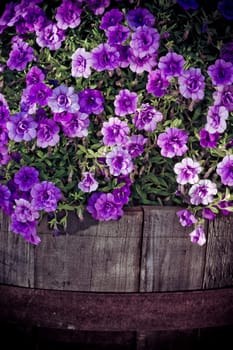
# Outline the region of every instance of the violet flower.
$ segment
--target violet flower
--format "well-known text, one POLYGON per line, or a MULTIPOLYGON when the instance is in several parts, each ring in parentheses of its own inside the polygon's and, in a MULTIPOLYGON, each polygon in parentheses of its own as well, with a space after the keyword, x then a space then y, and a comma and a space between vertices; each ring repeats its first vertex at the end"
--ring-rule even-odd
POLYGON ((9 55, 9 59, 7 61, 7 66, 12 70, 16 70, 21 71, 25 69, 28 63, 32 61, 35 57, 33 48, 28 45, 27 43, 22 40, 21 40, 12 45, 12 49, 9 55))
POLYGON ((189 191, 190 200, 191 204, 198 205, 200 204, 207 205, 213 201, 214 197, 217 193, 217 187, 215 183, 208 179, 204 179, 206 180, 200 180, 199 182, 192 185, 189 191))
POLYGON ((78 27, 81 21, 81 15, 82 11, 78 4, 73 2, 70 0, 63 0, 60 6, 56 8, 56 12, 55 19, 56 17, 58 27, 64 30, 68 28, 74 28, 78 27))
POLYGON ((183 209, 181 210, 180 210, 176 213, 179 218, 180 224, 185 227, 188 226, 190 226, 196 223, 197 221, 197 220, 191 212, 187 209, 183 209))
POLYGON ((38 125, 37 138, 36 142, 37 146, 42 148, 46 148, 49 146, 54 146, 58 143, 60 138, 59 136, 59 132, 60 130, 58 126, 54 120, 50 119, 47 119, 40 121, 38 125))
POLYGON ((96 89, 86 88, 78 93, 80 109, 80 112, 85 113, 89 115, 93 113, 97 115, 104 111, 104 99, 103 95, 101 91, 96 89))
POLYGON ((122 12, 118 9, 112 9, 110 10, 105 12, 101 19, 101 22, 99 28, 103 30, 105 30, 112 26, 116 26, 118 24, 123 20, 124 16, 122 12))
POLYGON ((233 186, 233 155, 226 155, 222 160, 222 161, 218 163, 216 171, 216 173, 220 176, 222 184, 229 186, 233 186))
POLYGON ((231 62, 227 62, 222 59, 217 59, 214 64, 209 66, 207 70, 208 75, 210 76, 214 85, 229 85, 233 83, 233 65, 231 62))
POLYGON ((172 158, 176 156, 181 156, 186 153, 188 149, 187 145, 188 137, 188 133, 184 130, 183 130, 176 128, 167 128, 164 133, 159 134, 157 142, 158 145, 161 149, 161 155, 165 157, 172 158))
POLYGON ((208 132, 213 134, 214 133, 219 132, 217 133, 222 133, 226 130, 227 126, 226 121, 228 119, 229 113, 227 109, 223 106, 219 106, 215 105, 209 107, 207 117, 207 122, 205 126, 205 128, 208 132))
POLYGON ((118 67, 118 64, 120 55, 118 51, 117 52, 117 48, 113 47, 106 43, 98 45, 96 48, 95 47, 92 51, 92 57, 93 63, 92 61, 92 66, 96 71, 113 70, 118 67))
POLYGON ((151 55, 157 53, 158 47, 159 49, 159 44, 160 36, 158 32, 155 28, 151 28, 146 26, 141 26, 143 27, 138 27, 134 33, 133 32, 132 37, 130 42, 130 46, 132 49, 134 55, 139 57, 142 58, 147 55, 151 55))
POLYGON ((41 82, 28 86, 28 100, 30 104, 36 103, 41 106, 46 106, 49 98, 52 96, 52 89, 50 88, 45 84, 41 82))
POLYGON ((151 12, 146 8, 138 7, 138 8, 130 10, 126 13, 126 20, 129 26, 132 30, 136 30, 139 27, 145 26, 149 27, 153 27, 155 23, 155 18, 151 12))
POLYGON ((116 203, 113 194, 109 193, 101 193, 97 198, 94 204, 95 210, 95 214, 94 218, 101 221, 118 220, 123 214, 122 205, 116 203))
POLYGON ((228 42, 224 44, 223 45, 220 50, 220 58, 227 62, 233 62, 233 41, 229 42, 228 42))
POLYGON ((51 212, 56 210, 57 206, 57 202, 62 199, 62 194, 59 188, 56 187, 53 182, 45 181, 43 181, 43 182, 35 184, 31 190, 32 202, 33 207, 37 210, 43 210, 47 212, 51 212))
POLYGON ((65 135, 72 138, 76 137, 83 138, 81 137, 86 137, 88 134, 88 128, 90 124, 90 120, 88 114, 84 113, 82 113, 78 111, 78 112, 71 114, 71 119, 62 122, 62 129, 65 135))
POLYGON ((219 140, 220 136, 218 132, 213 133, 209 133, 205 128, 202 128, 200 131, 200 145, 204 148, 208 147, 209 148, 214 148, 216 147, 219 140))
POLYGON ((204 77, 201 72, 202 71, 198 68, 190 68, 190 69, 183 71, 183 73, 178 77, 179 89, 180 93, 186 98, 190 98, 194 101, 199 101, 203 99, 204 97, 204 92, 205 86, 204 77))
POLYGON ((161 56, 158 63, 158 67, 165 78, 168 79, 172 77, 179 77, 183 71, 183 67, 185 63, 185 60, 183 56, 174 52, 168 52, 165 56, 161 56))
POLYGON ((112 193, 114 198, 115 203, 120 205, 121 206, 122 206, 127 204, 129 200, 130 194, 131 193, 129 187, 126 185, 119 188, 114 189, 112 193))
POLYGON ((91 74, 92 58, 92 54, 88 52, 83 48, 79 48, 73 53, 72 58, 72 69, 71 74, 72 76, 77 78, 81 77, 88 78, 91 74))
POLYGON ((198 8, 199 6, 198 2, 195 0, 177 0, 177 2, 184 10, 188 10, 190 9, 194 10, 198 8))
POLYGON ((144 103, 146 104, 142 104, 133 117, 133 122, 137 129, 140 130, 144 130, 148 132, 152 132, 152 131, 156 130, 157 126, 158 123, 162 121, 163 117, 162 113, 159 111, 154 107, 148 103, 144 103))
POLYGON ((111 117, 107 122, 103 122, 103 126, 102 127, 101 132, 103 136, 103 143, 108 146, 118 145, 122 145, 126 143, 127 141, 127 135, 129 134, 130 130, 127 123, 125 121, 121 121, 119 118, 115 117, 111 117))
POLYGON ((95 179, 92 173, 90 172, 84 172, 82 175, 83 178, 82 179, 78 184, 78 187, 81 191, 86 192, 90 192, 88 193, 95 191, 98 187, 99 184, 98 183, 95 179))
POLYGON ((19 169, 19 170, 14 176, 14 182, 18 187, 21 191, 30 191, 35 184, 39 182, 39 174, 38 170, 33 167, 25 166, 24 166, 19 169))
POLYGON ((96 15, 102 15, 107 7, 110 5, 110 0, 86 0, 86 2, 88 5, 91 11, 96 15))
POLYGON ((13 116, 6 124, 8 131, 9 140, 10 139, 16 141, 14 142, 29 141, 36 137, 36 133, 37 123, 32 116, 29 116, 29 115, 25 113, 20 112, 13 115, 13 116))
POLYGON ((45 78, 45 75, 41 69, 36 66, 33 66, 28 72, 26 75, 26 82, 27 86, 43 82, 45 78))
POLYGON ((148 139, 143 137, 143 135, 132 135, 128 140, 127 145, 126 143, 126 148, 131 157, 134 158, 138 157, 143 154, 144 150, 144 146, 146 143, 148 139))
POLYGON ((169 85, 169 81, 163 74, 162 70, 161 69, 157 69, 153 71, 150 71, 148 75, 148 80, 146 86, 146 88, 147 92, 152 93, 154 96, 159 97, 160 97, 166 94, 167 92, 167 88, 169 85))
POLYGON ((205 244, 206 243, 206 239, 203 226, 202 225, 198 225, 189 235, 190 235, 191 242, 194 243, 195 243, 201 246, 205 244))
POLYGON ((233 5, 232 0, 222 0, 218 2, 218 6, 217 7, 218 11, 222 14, 222 16, 228 20, 232 20, 233 18, 233 5))
POLYGON ((127 150, 124 150, 121 146, 117 146, 107 153, 106 158, 106 163, 109 167, 110 174, 114 176, 125 175, 129 174, 134 168, 133 162, 131 157, 127 150))
POLYGON ((127 89, 121 89, 119 93, 115 98, 114 102, 115 110, 115 114, 119 116, 125 116, 125 115, 134 113, 136 111, 138 98, 137 94, 135 92, 131 92, 127 89))
POLYGON ((147 54, 143 57, 135 56, 132 52, 132 48, 128 59, 129 61, 129 67, 131 71, 137 73, 137 74, 141 74, 146 71, 147 72, 151 72, 156 65, 157 64, 156 59, 156 55, 152 54, 153 55, 147 54))
POLYGON ((30 202, 22 198, 15 200, 15 202, 16 204, 14 210, 14 214, 18 221, 22 222, 24 223, 29 221, 32 222, 38 219, 40 215, 38 211, 34 209, 34 208, 30 202))
POLYGON ((37 34, 36 40, 37 44, 41 47, 44 48, 44 47, 48 48, 53 51, 58 49, 61 47, 62 43, 65 39, 65 31, 58 27, 56 23, 50 23, 36 31, 36 36, 37 34))
POLYGON ((233 111, 233 85, 228 85, 226 86, 218 86, 217 90, 213 93, 214 103, 216 105, 220 105, 225 107, 229 112, 233 111))
POLYGON ((195 161, 194 160, 188 157, 184 159, 180 162, 175 164, 174 168, 174 172, 177 174, 176 179, 179 184, 184 185, 188 183, 191 184, 198 182, 199 178, 198 174, 202 171, 202 167, 200 166, 199 162, 195 161))
POLYGON ((108 43, 110 46, 114 46, 122 44, 128 39, 130 35, 130 29, 120 24, 117 24, 114 26, 109 27, 106 31, 106 35, 108 39, 108 43))
POLYGON ((22 222, 18 221, 16 215, 13 214, 11 217, 10 230, 15 233, 23 236, 25 240, 32 244, 36 245, 40 243, 42 241, 41 240, 37 234, 37 221, 30 222, 32 221, 22 222))
POLYGON ((48 97, 48 105, 51 109, 52 111, 56 113, 60 113, 64 111, 71 112, 71 113, 75 112, 79 110, 78 98, 78 94, 76 93, 75 92, 73 87, 68 87, 64 85, 61 85, 52 90, 52 95, 48 97))

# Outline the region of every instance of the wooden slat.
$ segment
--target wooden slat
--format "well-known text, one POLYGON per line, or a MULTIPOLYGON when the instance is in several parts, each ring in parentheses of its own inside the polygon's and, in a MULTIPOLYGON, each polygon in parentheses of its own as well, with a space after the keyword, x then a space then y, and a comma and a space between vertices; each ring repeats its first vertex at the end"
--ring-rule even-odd
POLYGON ((206 261, 204 279, 204 288, 213 288, 224 287, 233 285, 233 215, 228 216, 224 216, 218 217, 213 221, 209 223, 208 234, 208 240, 206 256, 206 261))
POLYGON ((9 284, 19 286, 30 287, 34 287, 34 247, 30 244, 25 241, 22 236, 14 234, 9 231, 9 221, 6 215, 4 215, 0 210, 0 283, 9 284))
POLYGON ((144 222, 142 250, 140 292, 193 290, 202 288, 203 274, 206 246, 201 247, 191 243, 189 234, 193 228, 183 228, 179 222, 176 213, 179 208, 173 207, 144 207, 144 222))
POLYGON ((0 286, 0 323, 13 323, 27 326, 44 327, 60 329, 70 329, 84 331, 146 331, 169 330, 192 329, 233 325, 233 288, 201 291, 158 293, 83 293, 68 291, 45 290, 4 286, 0 286))
POLYGON ((142 221, 143 215, 141 210, 129 210, 119 221, 97 222, 90 218, 81 223, 75 216, 70 217, 69 226, 67 230, 71 234, 66 234, 55 237, 50 233, 43 234, 44 228, 40 228, 42 241, 40 245, 36 248, 35 269, 35 286, 39 288, 58 289, 82 291, 101 291, 124 292, 133 292, 138 291, 141 236, 142 221))

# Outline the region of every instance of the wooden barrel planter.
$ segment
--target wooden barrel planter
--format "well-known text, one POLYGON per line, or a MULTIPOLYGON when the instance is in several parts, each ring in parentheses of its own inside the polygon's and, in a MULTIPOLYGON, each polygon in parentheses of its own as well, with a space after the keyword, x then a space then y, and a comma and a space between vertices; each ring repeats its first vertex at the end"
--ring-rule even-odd
POLYGON ((129 334, 136 336, 137 349, 144 349, 146 339, 151 332, 190 331, 210 327, 233 326, 233 216, 220 217, 206 225, 207 243, 201 247, 191 243, 189 236, 190 228, 181 228, 176 215, 177 207, 141 207, 127 210, 119 221, 97 222, 88 216, 81 223, 74 215, 70 215, 66 233, 55 235, 48 229, 46 221, 42 222, 38 231, 43 242, 36 247, 24 242, 23 238, 8 231, 8 219, 1 213, 0 252, 0 323, 18 324, 28 327, 45 328, 78 332, 108 332, 112 335, 121 332, 121 342, 129 341, 129 334))

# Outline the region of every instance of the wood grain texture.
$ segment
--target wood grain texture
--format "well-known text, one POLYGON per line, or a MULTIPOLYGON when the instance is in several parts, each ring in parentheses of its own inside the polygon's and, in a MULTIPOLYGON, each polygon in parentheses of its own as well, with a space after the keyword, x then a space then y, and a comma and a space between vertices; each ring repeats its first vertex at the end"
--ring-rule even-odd
POLYGON ((233 215, 228 216, 224 216, 218 217, 213 221, 209 223, 208 232, 208 242, 207 247, 205 269, 203 287, 208 289, 209 288, 213 288, 224 287, 233 285, 233 215))
POLYGON ((0 210, 0 283, 28 287, 34 287, 34 257, 35 247, 34 247, 28 243, 19 235, 9 232, 9 221, 6 215, 3 215, 0 210))
POLYGON ((211 290, 162 293, 86 293, 58 290, 44 290, 0 285, 0 324, 8 322, 33 327, 43 327, 59 329, 69 329, 83 331, 138 331, 142 332, 146 331, 193 329, 208 327, 218 327, 233 324, 233 288, 211 290))
POLYGON ((144 223, 142 248, 141 271, 140 292, 146 292, 184 290, 193 290, 202 288, 203 273, 205 258, 205 246, 200 247, 191 243, 189 235, 190 228, 183 228, 179 222, 176 213, 179 209, 175 207, 144 207, 144 223))
POLYGON ((50 234, 44 234, 41 232, 42 243, 36 248, 35 257, 35 286, 39 288, 58 289, 84 291, 94 291, 133 292, 138 291, 139 271, 142 219, 142 210, 132 210, 125 214, 119 221, 97 222, 89 218, 82 223, 75 216, 71 216, 67 230, 70 234, 63 234, 57 237, 50 234))

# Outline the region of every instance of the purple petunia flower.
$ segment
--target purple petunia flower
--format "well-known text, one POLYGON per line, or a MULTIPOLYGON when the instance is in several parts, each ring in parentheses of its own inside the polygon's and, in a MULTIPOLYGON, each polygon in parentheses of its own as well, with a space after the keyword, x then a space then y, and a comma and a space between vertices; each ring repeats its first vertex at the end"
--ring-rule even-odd
POLYGON ((9 163, 7 162, 9 162, 11 158, 8 152, 8 148, 4 145, 0 143, 0 169, 2 165, 5 165, 9 163))
POLYGON ((103 14, 105 10, 110 4, 110 0, 86 0, 86 2, 88 5, 90 9, 95 15, 99 15, 103 14))
POLYGON ((227 62, 222 59, 217 59, 214 64, 209 66, 207 70, 208 75, 210 76, 213 84, 216 85, 229 85, 233 83, 233 65, 231 62, 227 62))
POLYGON ((215 105, 220 105, 226 107, 226 108, 229 112, 233 111, 233 85, 228 85, 226 86, 220 86, 216 89, 218 90, 214 92, 213 96, 215 105))
POLYGON ((79 48, 73 53, 72 58, 72 69, 71 74, 72 76, 77 78, 80 77, 88 78, 91 74, 92 58, 92 54, 88 52, 83 48, 79 48))
POLYGON ((8 131, 6 126, 6 122, 8 121, 1 121, 0 124, 0 146, 3 146, 7 144, 9 139, 8 136, 8 131))
POLYGON ((119 57, 119 67, 125 68, 129 66, 131 55, 132 57, 132 50, 129 45, 117 45, 116 47, 118 51, 120 56, 119 57))
POLYGON ((96 48, 95 47, 92 51, 92 57, 93 63, 92 61, 92 66, 96 71, 113 70, 118 67, 120 54, 118 52, 116 47, 113 47, 106 43, 98 45, 96 48))
POLYGON ((192 185, 189 191, 190 200, 191 204, 198 205, 200 204, 207 205, 213 201, 214 197, 217 193, 217 185, 210 180, 206 179, 204 180, 200 180, 199 182, 192 185))
POLYGON ((118 204, 122 206, 128 203, 130 195, 130 191, 129 186, 125 185, 119 188, 114 189, 112 193, 113 194, 115 203, 118 204))
POLYGON ((114 176, 119 176, 120 174, 125 175, 129 174, 134 168, 132 160, 132 158, 128 152, 128 151, 119 146, 117 146, 107 153, 106 158, 106 164, 109 166, 110 174, 114 176))
MULTIPOLYGON (((54 113, 53 116, 53 120, 56 122, 58 122, 62 124, 63 125, 65 123, 70 122, 73 117, 73 113, 72 113, 65 111, 64 112, 58 113, 54 113)), ((46 120, 46 115, 45 115, 41 117, 43 118, 42 119, 44 119, 44 116, 46 120)), ((38 118, 40 119, 42 118, 38 118)))
POLYGON ((218 139, 219 141, 220 136, 218 132, 213 133, 209 133, 205 128, 202 128, 200 131, 200 145, 205 148, 207 147, 210 148, 215 148, 217 145, 218 139))
POLYGON ((158 32, 155 28, 151 28, 146 26, 141 26, 143 27, 138 27, 134 33, 133 32, 132 37, 130 42, 130 46, 132 49, 134 55, 138 57, 142 58, 147 55, 151 55, 157 53, 158 47, 159 49, 159 44, 160 36, 158 32))
POLYGON ((149 55, 151 54, 148 54, 142 57, 136 56, 131 52, 130 56, 129 57, 129 67, 131 71, 137 73, 137 74, 141 74, 146 71, 149 72, 151 72, 156 65, 157 64, 156 59, 157 56, 155 54, 149 55))
POLYGON ((104 193, 98 194, 94 198, 95 192, 92 199, 92 206, 90 205, 87 206, 87 210, 91 213, 94 218, 101 221, 118 220, 123 214, 122 206, 118 203, 116 203, 113 194, 109 193, 104 193))
POLYGON ((8 2, 5 4, 5 8, 0 18, 0 34, 5 30, 11 21, 15 16, 15 8, 16 4, 13 2, 8 2))
POLYGON ((130 35, 130 29, 120 24, 117 24, 114 26, 109 27, 106 31, 106 35, 108 39, 108 43, 110 46, 114 46, 122 44, 128 39, 130 35))
POLYGON ((8 187, 5 185, 0 184, 0 207, 3 208, 8 206, 9 204, 10 196, 11 198, 11 193, 8 187))
POLYGON ((115 110, 115 114, 119 116, 125 116, 125 115, 134 113, 136 111, 138 98, 137 94, 135 92, 131 92, 127 89, 121 89, 119 93, 115 98, 114 102, 115 110))
POLYGON ((49 146, 54 146, 58 143, 60 138, 59 135, 59 131, 60 131, 59 127, 54 120, 50 119, 44 119, 39 122, 38 126, 37 137, 36 143, 38 147, 45 148, 49 146))
POLYGON ((224 157, 220 163, 218 163, 217 167, 216 172, 221 178, 221 182, 225 185, 229 186, 233 186, 233 155, 228 155, 224 157))
POLYGON ((202 217, 205 219, 209 220, 213 220, 216 216, 216 214, 209 208, 203 208, 202 211, 202 217))
POLYGON ((10 230, 15 233, 18 234, 22 235, 26 241, 35 245, 39 244, 41 241, 41 240, 37 234, 37 221, 32 221, 22 222, 18 221, 16 215, 13 214, 11 217, 10 230))
POLYGON ((143 135, 132 135, 129 139, 126 145, 126 148, 128 152, 132 158, 135 158, 143 154, 144 150, 144 146, 148 139, 143 137, 143 135))
POLYGON ((190 98, 194 101, 198 101, 203 99, 204 97, 204 92, 205 86, 204 77, 201 72, 202 71, 198 68, 190 68, 182 73, 178 78, 179 88, 180 93, 186 98, 190 98))
POLYGON ((121 121, 119 118, 115 117, 111 117, 107 122, 104 122, 102 127, 101 132, 103 136, 103 143, 108 146, 118 145, 122 145, 126 143, 127 141, 127 134, 128 136, 130 130, 127 123, 125 121, 121 121))
POLYGON ((188 226, 190 226, 196 223, 197 221, 197 220, 191 212, 187 209, 183 209, 181 210, 180 210, 176 213, 179 218, 180 224, 185 227, 188 226))
POLYGON ((165 78, 168 79, 172 77, 179 77, 183 71, 183 67, 185 63, 185 60, 183 56, 174 52, 169 52, 164 56, 160 57, 158 64, 158 67, 165 78))
POLYGON ((222 133, 226 130, 227 126, 226 121, 228 119, 229 113, 227 109, 223 106, 219 106, 215 105, 209 107, 207 117, 207 122, 205 126, 205 128, 208 132, 213 134, 214 133, 219 132, 217 133, 222 133))
POLYGON ((16 205, 14 209, 14 214, 18 221, 25 223, 26 222, 32 222, 38 219, 39 217, 40 216, 38 211, 33 208, 32 204, 28 201, 22 198, 15 200, 16 205))
POLYGON ((47 212, 51 212, 56 210, 57 206, 57 202, 62 199, 62 194, 59 188, 56 187, 53 182, 45 181, 42 182, 34 185, 32 189, 31 188, 32 203, 33 207, 37 210, 43 210, 47 212))
POLYGON ((19 169, 19 170, 14 176, 14 182, 18 187, 21 191, 27 191, 31 190, 34 185, 39 182, 39 173, 34 167, 24 166, 19 169))
POLYGON ((193 9, 194 10, 198 8, 199 6, 199 5, 196 0, 177 0, 177 3, 185 10, 193 9))
POLYGON ((96 89, 86 88, 78 93, 80 109, 80 112, 85 113, 89 115, 93 113, 97 115, 104 111, 104 98, 101 91, 96 89))
POLYGON ((223 45, 220 50, 220 58, 227 62, 233 62, 233 41, 229 42, 228 42, 223 45))
MULTIPOLYGON (((24 20, 27 31, 32 32, 33 32, 42 28, 46 24, 47 20, 46 15, 43 9, 38 6, 37 5, 32 3, 32 0, 29 5, 30 6, 24 7, 22 4, 23 10, 23 20, 24 20)), ((19 8, 16 12, 20 12, 19 8)))
POLYGON ((165 77, 160 69, 157 69, 148 73, 148 79, 146 87, 147 92, 152 93, 154 96, 159 97, 160 97, 166 94, 167 90, 167 88, 169 85, 169 80, 166 78, 165 77))
POLYGON ((206 239, 203 226, 202 225, 198 225, 189 235, 190 235, 190 238, 192 243, 196 243, 201 246, 205 244, 206 243, 206 239))
POLYGON ((88 128, 90 124, 90 120, 88 114, 79 112, 75 112, 77 113, 71 114, 71 119, 66 121, 62 122, 62 129, 65 135, 69 137, 80 137, 78 138, 86 137, 88 134, 88 128))
POLYGON ((106 12, 105 13, 102 18, 101 21, 99 28, 103 30, 105 30, 112 26, 114 26, 118 24, 122 21, 124 16, 122 12, 120 10, 116 9, 112 9, 106 12))
POLYGON ((33 48, 31 47, 25 42, 21 39, 12 45, 12 49, 9 55, 9 57, 7 61, 7 66, 12 70, 16 70, 20 71, 25 69, 28 63, 32 61, 35 58, 33 48))
POLYGON ((144 130, 148 132, 152 132, 153 131, 157 128, 157 124, 161 121, 162 121, 163 117, 162 113, 159 111, 154 107, 148 103, 141 105, 139 110, 137 111, 136 112, 133 118, 133 122, 137 129, 140 130, 144 130))
POLYGON ((98 220, 97 217, 97 212, 95 206, 95 204, 97 200, 101 195, 103 193, 97 192, 93 192, 95 193, 92 193, 90 197, 88 199, 86 210, 91 214, 94 219, 98 220))
POLYGON ((232 208, 233 204, 232 200, 228 201, 224 199, 222 200, 218 203, 218 207, 220 210, 222 215, 227 216, 230 214, 231 214, 231 210, 227 209, 229 208, 232 208))
POLYGON ((58 27, 56 23, 50 23, 44 27, 40 28, 41 29, 36 31, 37 38, 36 36, 36 41, 39 46, 43 48, 45 47, 50 49, 51 50, 56 50, 60 48, 62 44, 62 43, 65 39, 65 31, 58 27))
POLYGON ((95 179, 92 173, 88 172, 84 172, 82 175, 83 177, 82 182, 81 180, 78 184, 78 187, 81 191, 86 192, 91 192, 95 191, 98 187, 99 184, 98 183, 95 179))
POLYGON ((188 183, 191 184, 197 183, 199 179, 198 175, 202 170, 202 168, 199 163, 192 160, 191 158, 187 157, 188 158, 184 158, 181 162, 175 164, 174 168, 174 172, 177 174, 176 179, 179 184, 183 185, 188 183))
POLYGON ((132 30, 136 30, 139 27, 145 26, 149 27, 153 27, 153 26, 155 23, 155 18, 149 10, 145 8, 139 7, 135 9, 133 9, 128 11, 126 15, 126 20, 129 26, 132 30))
POLYGON ((74 28, 78 27, 81 21, 81 15, 82 11, 78 4, 73 2, 69 0, 63 0, 60 6, 56 8, 56 12, 55 19, 56 17, 58 27, 64 30, 68 28, 74 28))
POLYGON ((232 20, 233 18, 233 4, 232 0, 222 0, 218 2, 218 6, 217 7, 218 11, 222 14, 222 16, 228 20, 232 20))
POLYGON ((73 113, 79 110, 78 98, 78 94, 76 93, 75 92, 73 87, 68 87, 64 85, 61 85, 52 90, 52 94, 48 99, 48 105, 51 109, 53 112, 58 113, 65 111, 73 113))
POLYGON ((28 86, 28 99, 29 103, 33 104, 36 103, 41 106, 46 106, 48 101, 48 98, 52 96, 52 89, 50 88, 45 84, 41 82, 28 86))
POLYGON ((158 137, 157 143, 158 145, 161 149, 161 155, 169 158, 173 158, 175 156, 182 156, 188 149, 187 145, 186 144, 188 140, 188 133, 184 130, 183 130, 176 128, 167 128, 165 132, 160 134, 158 137))
POLYGON ((6 124, 8 131, 9 140, 10 139, 16 141, 14 142, 29 141, 36 137, 36 133, 37 123, 33 118, 33 117, 25 113, 20 112, 13 115, 13 116, 6 124))
POLYGON ((28 72, 26 75, 26 82, 27 86, 32 85, 34 84, 43 82, 45 78, 45 75, 41 69, 36 66, 33 66, 28 72))

